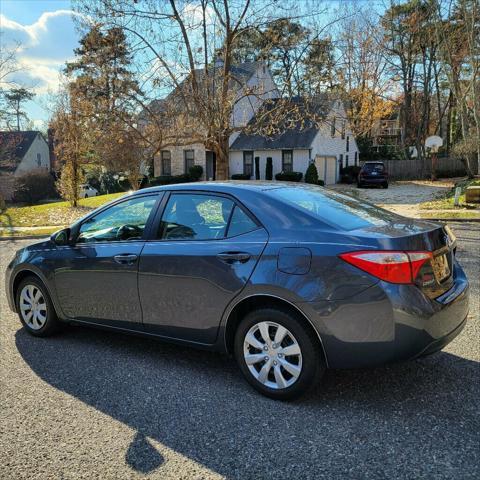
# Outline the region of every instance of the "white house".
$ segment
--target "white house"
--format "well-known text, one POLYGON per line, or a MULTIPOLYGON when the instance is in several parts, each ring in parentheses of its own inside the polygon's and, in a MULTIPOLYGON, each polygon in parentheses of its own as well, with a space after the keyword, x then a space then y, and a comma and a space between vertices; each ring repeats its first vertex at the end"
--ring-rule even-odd
MULTIPOLYGON (((273 175, 282 171, 298 171, 304 174, 310 162, 315 162, 320 177, 327 185, 339 181, 341 166, 359 165, 359 151, 348 121, 345 109, 342 101, 326 95, 307 100, 299 98, 291 100, 305 107, 305 119, 294 128, 287 128, 275 137, 248 134, 240 131, 251 122, 256 123, 255 117, 264 105, 274 105, 279 99, 280 93, 266 64, 262 62, 250 62, 231 66, 231 74, 237 86, 237 95, 231 122, 238 130, 230 136, 230 174, 249 174, 255 179, 255 162, 257 157, 260 164, 260 178, 264 180, 267 158, 271 156, 273 163, 273 175)), ((204 170, 204 177, 208 180, 215 180, 215 153, 206 149, 202 143, 166 148, 154 156, 154 176, 186 174, 192 165, 201 165, 204 170)), ((151 106, 153 110, 158 110, 159 115, 176 92, 172 92, 166 99, 156 101, 151 106)), ((202 70, 197 72, 201 79, 202 70)))
POLYGON ((296 121, 296 127, 281 129, 278 135, 270 137, 253 134, 241 133, 232 144, 230 148, 230 174, 246 174, 255 179, 255 162, 259 160, 259 167, 260 179, 265 179, 265 169, 268 157, 272 158, 273 170, 273 176, 280 172, 300 172, 305 173, 310 163, 315 162, 319 176, 327 184, 336 183, 340 177, 340 168, 359 164, 359 150, 349 124, 342 100, 325 95, 308 101, 300 98, 293 100, 304 110, 305 120, 301 122, 296 121))
POLYGON ((4 131, 0 133, 0 193, 5 199, 9 200, 13 197, 14 185, 16 178, 27 173, 44 171, 49 172, 51 168, 49 148, 47 142, 39 131, 4 131))
MULTIPOLYGON (((263 62, 248 62, 231 66, 231 75, 235 82, 236 88, 236 100, 234 106, 231 123, 235 128, 242 128, 248 124, 265 100, 279 97, 278 89, 269 70, 263 62)), ((202 165, 207 179, 215 179, 215 156, 214 152, 206 150, 203 144, 194 144, 183 147, 174 147, 163 150, 154 156, 154 176, 165 175, 176 175, 188 172, 191 165, 202 165)), ((237 138, 240 132, 236 132, 230 136, 230 145, 237 138)), ((165 100, 161 100, 160 109, 164 101, 168 102, 169 96, 165 100)), ((203 71, 199 70, 197 75, 201 76, 203 71)))

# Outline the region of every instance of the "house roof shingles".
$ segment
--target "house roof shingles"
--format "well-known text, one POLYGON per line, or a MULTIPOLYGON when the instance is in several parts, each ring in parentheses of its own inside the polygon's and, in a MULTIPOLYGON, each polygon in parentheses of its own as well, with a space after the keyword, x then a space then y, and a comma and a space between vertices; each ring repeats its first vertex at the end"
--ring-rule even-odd
POLYGON ((17 167, 32 144, 36 137, 41 132, 35 131, 0 131, 0 171, 5 172, 11 172, 15 171, 17 167))
MULTIPOLYGON (((290 149, 309 149, 318 131, 318 122, 322 120, 327 116, 331 109, 335 98, 330 97, 325 95, 308 101, 303 98, 298 97, 291 100, 292 103, 297 105, 301 110, 304 117, 304 121, 298 121, 294 128, 286 128, 276 135, 271 136, 267 136, 260 134, 250 134, 242 131, 231 146, 230 150, 267 150, 290 149)), ((284 99, 274 99, 269 102, 267 108, 274 109, 277 102, 284 101, 284 99)), ((258 114, 249 122, 249 126, 256 125, 258 114)))

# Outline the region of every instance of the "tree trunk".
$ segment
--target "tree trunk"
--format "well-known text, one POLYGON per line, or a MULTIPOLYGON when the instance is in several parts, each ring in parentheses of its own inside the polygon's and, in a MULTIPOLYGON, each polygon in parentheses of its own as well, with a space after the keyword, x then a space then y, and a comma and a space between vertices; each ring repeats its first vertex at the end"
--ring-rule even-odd
POLYGON ((229 141, 228 137, 222 137, 219 141, 217 145, 215 150, 216 156, 216 180, 229 180, 229 141))

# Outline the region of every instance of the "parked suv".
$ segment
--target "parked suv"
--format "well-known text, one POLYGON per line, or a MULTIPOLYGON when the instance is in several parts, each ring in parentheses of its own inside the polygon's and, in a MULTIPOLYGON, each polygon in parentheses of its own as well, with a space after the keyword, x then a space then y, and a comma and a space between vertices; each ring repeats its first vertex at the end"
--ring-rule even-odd
POLYGON ((383 162, 365 162, 362 167, 358 175, 357 182, 357 187, 361 188, 365 186, 376 186, 380 185, 384 188, 388 188, 388 174, 386 170, 385 166, 383 162))

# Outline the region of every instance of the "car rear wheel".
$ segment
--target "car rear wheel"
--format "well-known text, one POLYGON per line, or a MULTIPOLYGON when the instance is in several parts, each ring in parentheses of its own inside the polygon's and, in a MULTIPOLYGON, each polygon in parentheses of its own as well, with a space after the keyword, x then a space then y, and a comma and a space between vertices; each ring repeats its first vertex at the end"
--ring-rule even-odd
POLYGON ((318 342, 296 317, 285 311, 272 308, 267 308, 254 311, 245 317, 238 327, 235 338, 235 356, 241 370, 247 381, 259 392, 271 398, 285 400, 296 398, 305 393, 318 380, 325 370, 325 365, 318 342))
POLYGON ((58 319, 51 300, 46 288, 40 280, 35 277, 26 277, 20 284, 17 289, 17 294, 16 298, 18 315, 27 332, 35 336, 41 337, 48 336, 54 333, 59 329, 60 323, 58 319))
POLYGON ((384 182, 386 183, 383 183, 382 187, 385 189, 389 188, 388 187, 388 182, 384 182))

